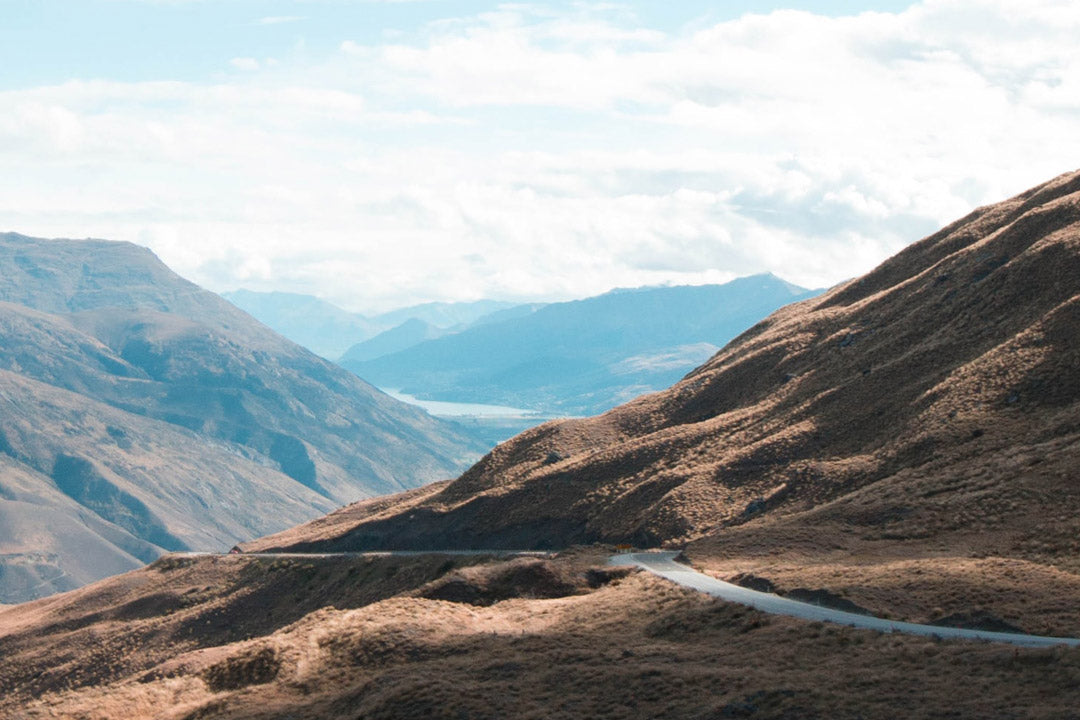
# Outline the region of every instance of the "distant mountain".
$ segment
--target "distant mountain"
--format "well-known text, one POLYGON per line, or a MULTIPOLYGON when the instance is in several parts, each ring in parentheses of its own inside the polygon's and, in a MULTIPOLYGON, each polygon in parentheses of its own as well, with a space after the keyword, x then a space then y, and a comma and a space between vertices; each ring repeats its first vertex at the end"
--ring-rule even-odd
MULTIPOLYGON (((437 330, 460 330, 495 313, 510 312, 527 313, 537 306, 490 300, 454 303, 434 302, 410 306, 371 316, 348 312, 330 303, 310 295, 280 292, 259 292, 242 289, 223 293, 223 297, 285 337, 325 358, 333 360, 340 358, 356 344, 363 343, 414 320, 437 330)), ((405 338, 418 337, 418 342, 440 334, 428 329, 429 336, 418 335, 415 323, 364 350, 359 350, 353 354, 374 357, 372 348, 390 347, 395 351, 405 348, 405 338)))
POLYGON ((22 600, 74 586, 155 558, 162 550, 222 548, 363 497, 405 489, 454 474, 477 456, 480 447, 449 425, 383 394, 347 372, 277 335, 221 298, 175 275, 147 250, 127 243, 38 239, 0 233, 0 601, 22 600))
POLYGON ((489 403, 571 414, 597 413, 641 394, 664 388, 710 357, 720 346, 783 304, 812 296, 816 292, 792 285, 772 275, 758 275, 718 285, 645 288, 615 291, 588 299, 547 305, 525 314, 511 314, 500 321, 480 322, 472 328, 374 359, 344 358, 341 364, 371 382, 426 399, 489 403))
POLYGON ((449 332, 425 321, 414 317, 365 341, 355 344, 344 353, 339 362, 362 362, 406 349, 422 342, 444 336, 449 332))
MULTIPOLYGON (((343 353, 338 362, 342 364, 368 361, 407 349, 426 341, 435 339, 481 325, 486 325, 524 317, 534 312, 546 304, 540 303, 515 305, 479 316, 464 324, 455 324, 448 326, 439 326, 415 316, 410 317, 400 324, 369 339, 354 345, 343 353)), ((467 308, 465 312, 443 312, 444 308, 428 315, 441 316, 444 320, 450 317, 460 318, 470 316, 467 308)), ((395 317, 412 309, 407 308, 401 311, 396 311, 391 315, 395 317)), ((489 305, 486 301, 483 305, 469 304, 473 309, 489 305)), ((422 309, 428 306, 416 306, 422 309)))
POLYGON ((241 289, 221 294, 228 300, 277 332, 296 343, 327 359, 336 359, 355 343, 372 337, 386 329, 384 324, 344 310, 330 303, 310 295, 280 292, 257 292, 241 289))
POLYGON ((473 321, 468 327, 473 327, 501 322, 527 316, 548 305, 550 303, 525 303, 527 304, 516 305, 502 310, 498 310, 482 316, 473 321))
POLYGON ((468 326, 491 314, 517 307, 518 303, 492 300, 479 300, 467 302, 433 302, 405 307, 374 316, 373 320, 387 328, 393 327, 411 319, 421 320, 437 328, 448 329, 458 326, 468 326))

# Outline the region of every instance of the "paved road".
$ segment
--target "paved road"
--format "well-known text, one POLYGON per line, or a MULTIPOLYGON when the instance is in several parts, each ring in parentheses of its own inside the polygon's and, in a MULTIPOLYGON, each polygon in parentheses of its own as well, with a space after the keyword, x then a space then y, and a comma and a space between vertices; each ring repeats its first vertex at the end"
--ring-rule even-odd
POLYGON ((742 604, 767 613, 789 616, 806 620, 829 622, 890 633, 894 632, 943 638, 958 638, 999 642, 1028 647, 1047 647, 1059 645, 1080 646, 1080 638, 1062 638, 946 627, 895 621, 827 608, 786 598, 773 594, 756 591, 710 577, 674 561, 677 552, 650 552, 646 553, 631 553, 614 556, 608 561, 614 565, 635 565, 678 584, 725 600, 742 604))
POLYGON ((223 553, 204 551, 181 551, 169 553, 165 557, 231 557, 236 556, 270 558, 323 558, 346 557, 385 557, 437 555, 456 556, 496 556, 500 557, 513 556, 547 557, 554 554, 550 551, 514 550, 418 550, 410 551, 400 550, 398 551, 364 551, 316 553, 306 552, 259 552, 223 553))
MULTIPOLYGON (((805 620, 828 622, 889 633, 894 632, 941 638, 956 638, 999 642, 1028 647, 1049 647, 1059 645, 1080 646, 1080 638, 1065 638, 965 629, 895 621, 827 608, 749 589, 710 577, 674 560, 678 553, 670 551, 639 552, 612 556, 608 562, 613 565, 635 565, 678 584, 725 600, 742 604, 767 613, 789 616, 805 620)), ((384 551, 317 553, 243 553, 249 556, 297 558, 320 558, 364 556, 472 555, 521 556, 547 556, 552 553, 540 551, 473 550, 446 550, 442 551, 384 551)), ((169 555, 193 557, 220 555, 207 552, 177 552, 169 555)))

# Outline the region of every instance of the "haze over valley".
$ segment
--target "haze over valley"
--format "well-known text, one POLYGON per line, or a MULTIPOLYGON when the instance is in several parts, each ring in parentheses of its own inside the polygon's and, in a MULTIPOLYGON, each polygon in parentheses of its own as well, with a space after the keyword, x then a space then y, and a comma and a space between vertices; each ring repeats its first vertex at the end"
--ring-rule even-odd
MULTIPOLYGON (((351 337, 366 338, 349 347, 337 360, 340 365, 402 399, 420 404, 434 414, 457 422, 492 445, 547 419, 598 413, 642 394, 664 389, 713 355, 719 347, 782 305, 816 294, 768 274, 738 279, 722 285, 617 289, 596 297, 563 303, 512 305, 493 301, 425 305, 397 310, 369 320, 367 333, 354 329, 351 337), (403 319, 400 324, 368 338, 372 330, 403 319)), ((333 332, 350 333, 334 320, 346 313, 313 298, 293 295, 262 295, 246 292, 225 295, 298 343, 310 342, 309 348, 326 347, 333 332), (293 323, 303 316, 327 318, 327 322, 293 323)))
POLYGON ((463 329, 475 323, 500 319, 501 312, 519 307, 521 312, 526 312, 536 307, 492 300, 452 303, 435 302, 401 308, 369 316, 348 312, 324 300, 308 295, 278 292, 257 292, 242 289, 221 294, 225 298, 279 333, 326 359, 337 360, 346 355, 357 356, 356 359, 370 359, 444 333, 463 329), (394 337, 402 337, 395 345, 394 337), (374 348, 365 351, 364 346, 374 348))

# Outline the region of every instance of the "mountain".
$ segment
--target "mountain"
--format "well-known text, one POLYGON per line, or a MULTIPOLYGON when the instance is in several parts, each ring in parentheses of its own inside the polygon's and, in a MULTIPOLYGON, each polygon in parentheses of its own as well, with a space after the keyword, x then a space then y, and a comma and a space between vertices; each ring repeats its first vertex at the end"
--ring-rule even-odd
MULTIPOLYGON (((520 307, 515 303, 490 300, 451 303, 434 302, 405 307, 370 316, 349 312, 316 297, 303 294, 279 292, 259 292, 242 289, 221 294, 229 301, 285 337, 327 359, 338 359, 356 344, 365 342, 411 321, 416 321, 440 330, 465 327, 489 315, 520 307)), ((407 336, 407 331, 395 333, 397 345, 407 336)), ((358 350, 367 356, 371 351, 358 350)))
POLYGON ((341 357, 339 363, 359 362, 366 361, 409 348, 422 342, 444 336, 447 331, 414 317, 365 341, 356 344, 347 349, 341 357))
MULTIPOLYGON (((1080 492, 1080 172, 972 214, 904 251, 863 277, 781 310, 747 331, 675 386, 592 419, 552 422, 500 446, 458 479, 356 504, 286 533, 245 545, 249 549, 333 550, 381 547, 556 546, 597 539, 681 546, 687 562, 733 583, 900 620, 1080 637, 1080 492)), ((1067 647, 1033 648, 876 632, 767 614, 703 595, 631 568, 607 566, 612 546, 573 546, 543 557, 428 554, 172 556, 93 586, 0 611, 0 715, 29 719, 56 717, 331 719, 425 717, 679 718, 893 718, 920 718, 1073 718, 1080 703, 1080 653, 1067 647)))
POLYGON ((518 303, 485 299, 484 300, 457 302, 429 302, 397 309, 374 316, 374 320, 387 328, 396 326, 410 319, 417 319, 441 329, 448 329, 458 326, 468 326, 492 314, 516 308, 518 303))
POLYGON ((386 396, 349 373, 282 338, 224 300, 175 275, 147 250, 127 243, 37 239, 5 233, 0 239, 0 600, 10 603, 67 588, 150 561, 165 550, 219 549, 314 516, 357 498, 401 490, 455 474, 477 455, 478 446, 448 425, 386 396))
POLYGON ((222 296, 283 336, 325 358, 337 359, 354 343, 374 336, 383 330, 383 325, 358 314, 348 312, 330 303, 310 295, 280 292, 260 292, 241 289, 235 291, 222 293, 222 296))
MULTIPOLYGON (((398 325, 367 340, 358 343, 349 348, 340 356, 339 363, 344 364, 368 361, 407 349, 426 341, 435 339, 474 327, 502 322, 521 318, 531 314, 545 305, 541 303, 517 305, 485 314, 473 319, 467 324, 456 324, 449 326, 440 326, 413 316, 398 325)), ((486 304, 479 307, 490 307, 486 304)))
POLYGON ((1080 175, 1075 172, 973 213, 903 251, 867 275, 782 309, 734 340, 702 366, 665 392, 645 396, 596 418, 547 423, 497 447, 459 479, 400 499, 353 506, 301 529, 253 543, 251 549, 282 547, 313 549, 480 547, 546 548, 601 541, 686 544, 715 559, 743 544, 777 553, 796 546, 881 554, 886 546, 908 558, 919 555, 904 543, 926 543, 931 554, 945 547, 977 556, 996 555, 1080 570, 1076 554, 1080 501, 1075 469, 1080 460, 1080 175))
POLYGON ((475 319, 464 328, 497 323, 520 318, 527 316, 548 305, 550 303, 525 303, 489 313, 475 319))
POLYGON ((497 404, 572 415, 602 411, 644 393, 665 388, 715 353, 721 345, 781 305, 816 294, 767 274, 719 285, 645 288, 615 291, 584 300, 547 305, 527 314, 480 325, 367 361, 349 355, 340 361, 347 368, 379 386, 395 388, 424 399, 497 404))

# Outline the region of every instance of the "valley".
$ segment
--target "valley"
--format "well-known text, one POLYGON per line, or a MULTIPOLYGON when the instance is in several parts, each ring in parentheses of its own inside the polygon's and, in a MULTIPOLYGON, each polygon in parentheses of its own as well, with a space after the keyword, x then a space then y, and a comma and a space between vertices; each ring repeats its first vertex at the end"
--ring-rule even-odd
POLYGON ((561 419, 561 416, 545 416, 536 411, 511 407, 478 403, 463 403, 433 400, 423 400, 402 392, 386 388, 380 388, 387 394, 403 402, 421 407, 432 416, 455 423, 467 434, 490 447, 494 446, 531 428, 550 420, 561 419))
POLYGON ((1071 717, 1080 703, 1080 647, 1041 647, 888 632, 770 614, 686 588, 631 565, 609 564, 616 545, 667 549, 701 573, 782 603, 792 600, 903 623, 1065 638, 1080 638, 1079 494, 1077 482, 1080 237, 1080 173, 1068 173, 994 206, 983 207, 905 250, 867 275, 781 309, 745 332, 676 384, 595 417, 550 421, 497 446, 459 477, 356 502, 306 523, 241 544, 237 555, 165 556, 147 566, 67 593, 0 610, 0 710, 20 717, 145 718, 643 717, 885 718, 889 717, 1071 717), (494 551, 542 550, 542 557, 484 554, 494 551))
POLYGON ((362 314, 347 311, 317 297, 295 293, 275 292, 260 292, 241 289, 221 294, 224 298, 283 336, 329 360, 337 360, 350 355, 362 359, 369 359, 396 349, 447 333, 459 331, 474 324, 501 319, 532 311, 537 305, 521 305, 505 301, 488 300, 454 303, 430 302, 377 313, 362 314))
POLYGON ((1080 3, 1063 0, 809 0, 805 2, 594 0, 19 0, 0 8, 0 720, 1080 720, 1080 85, 1080 3))
POLYGON ((425 304, 371 316, 351 315, 317 298, 281 293, 262 294, 245 291, 224 294, 226 298, 253 312, 283 334, 315 351, 331 339, 331 327, 339 337, 366 336, 335 358, 339 364, 398 398, 424 408, 437 417, 453 420, 490 447, 547 420, 596 414, 642 394, 664 389, 712 356, 720 346, 786 303, 820 294, 767 275, 741 278, 722 285, 617 289, 600 296, 565 302, 517 304, 495 301, 425 304), (344 327, 343 316, 367 323, 368 330, 344 327), (401 320, 400 324, 367 338, 374 329, 401 320))

